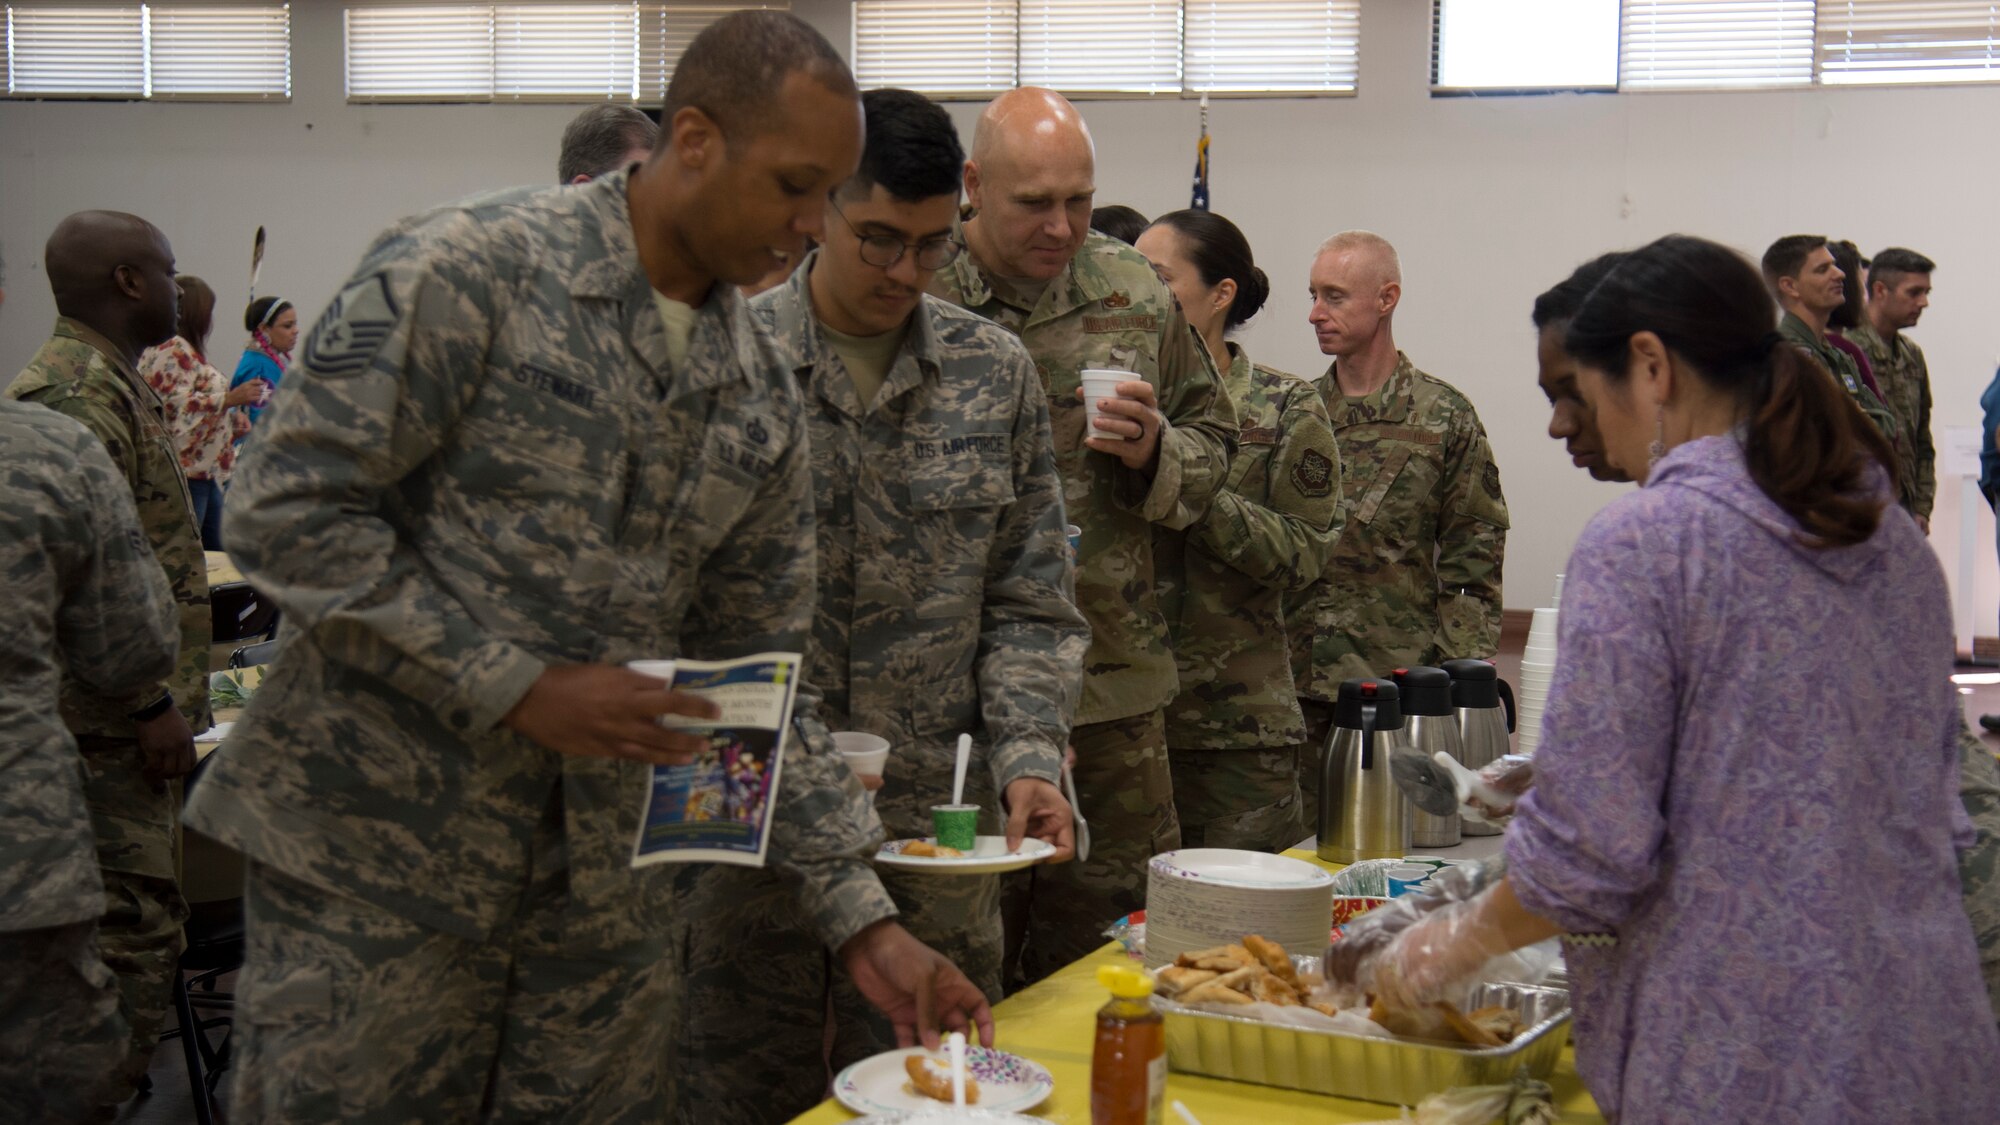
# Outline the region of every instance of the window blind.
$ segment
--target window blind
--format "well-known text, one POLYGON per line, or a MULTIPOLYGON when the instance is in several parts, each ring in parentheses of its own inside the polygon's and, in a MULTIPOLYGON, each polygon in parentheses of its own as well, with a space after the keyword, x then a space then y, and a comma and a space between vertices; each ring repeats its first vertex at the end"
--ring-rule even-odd
POLYGON ((152 5, 149 9, 151 92, 154 98, 240 99, 248 100, 289 98, 291 90, 289 5, 182 6, 152 5))
POLYGON ((8 5, 10 94, 80 97, 144 98, 147 90, 144 11, 141 5, 99 6, 8 5))
POLYGON ((1813 78, 1815 0, 1625 0, 1622 23, 1620 89, 1710 88, 1811 85, 1813 78))
POLYGON ((727 2, 693 4, 638 4, 637 86, 636 95, 643 104, 656 105, 663 100, 675 66, 693 39, 712 22, 734 11, 749 9, 789 10, 788 0, 773 0, 769 2, 727 2))
POLYGON ((494 13, 491 5, 350 7, 345 14, 347 92, 350 101, 437 100, 488 100, 494 91, 494 13))
POLYGON ((2000 0, 1819 0, 1818 33, 1821 81, 1826 84, 1856 84, 2000 81, 2000 0))
POLYGON ((629 4, 524 4, 495 6, 493 18, 493 95, 505 100, 633 99, 639 71, 639 12, 629 4))
POLYGON ((1177 94, 1181 88, 1181 0, 1096 0, 1087 4, 1069 0, 1020 0, 1019 83, 1080 93, 1177 94))
POLYGON ((857 79, 865 87, 902 87, 942 96, 991 96, 1016 85, 1016 64, 1019 35, 1019 9, 1015 0, 860 0, 855 4, 852 53, 857 79))
POLYGON ((1287 92, 1308 93, 1352 93, 1358 85, 1359 0, 1186 0, 1184 7, 1184 82, 1189 93, 1287 92))

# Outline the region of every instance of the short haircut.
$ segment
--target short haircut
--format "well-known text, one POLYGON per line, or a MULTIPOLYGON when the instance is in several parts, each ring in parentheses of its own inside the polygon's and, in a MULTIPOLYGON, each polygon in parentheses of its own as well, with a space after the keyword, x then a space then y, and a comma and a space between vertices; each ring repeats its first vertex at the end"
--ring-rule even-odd
POLYGON ((784 79, 793 72, 804 72, 835 95, 856 98, 859 92, 845 60, 819 32, 790 13, 766 10, 741 10, 714 21, 695 38, 676 65, 665 96, 661 119, 668 124, 681 109, 696 108, 715 121, 732 144, 762 134, 774 126, 784 79))
POLYGON ((570 121, 562 135, 558 172, 559 183, 568 184, 580 176, 596 178, 618 170, 627 154, 635 149, 652 149, 661 131, 643 112, 632 106, 614 102, 589 107, 570 121))
POLYGON ((1904 275, 1913 274, 1927 275, 1935 271, 1936 266, 1934 261, 1921 253, 1901 247, 1892 247, 1877 253, 1869 264, 1867 279, 1870 290, 1878 282, 1892 289, 1904 275))
POLYGON ((862 95, 866 126, 865 145, 857 172, 839 190, 847 198, 864 197, 872 186, 879 185, 894 198, 909 204, 950 194, 955 200, 961 190, 965 155, 949 113, 921 94, 901 89, 873 89, 862 95))
POLYGON ((1144 214, 1129 206, 1121 204, 1110 204, 1093 208, 1090 223, 1091 229, 1128 244, 1135 244, 1137 239, 1150 224, 1144 214))
POLYGON ((1761 266, 1766 281, 1774 288, 1779 278, 1796 278, 1813 252, 1829 245, 1825 235, 1797 234, 1782 237, 1770 245, 1762 257, 1761 266))
POLYGON ((1613 251, 1601 255, 1579 266, 1571 275, 1536 298, 1531 315, 1532 323, 1538 331, 1548 329, 1551 325, 1564 326, 1574 317, 1588 295, 1626 255, 1627 251, 1613 251))
POLYGON ((1381 236, 1370 231, 1355 229, 1341 232, 1331 236, 1322 243, 1315 254, 1315 258, 1329 252, 1362 250, 1378 256, 1382 269, 1382 275, 1378 284, 1401 283, 1400 263, 1399 256, 1393 245, 1381 236))

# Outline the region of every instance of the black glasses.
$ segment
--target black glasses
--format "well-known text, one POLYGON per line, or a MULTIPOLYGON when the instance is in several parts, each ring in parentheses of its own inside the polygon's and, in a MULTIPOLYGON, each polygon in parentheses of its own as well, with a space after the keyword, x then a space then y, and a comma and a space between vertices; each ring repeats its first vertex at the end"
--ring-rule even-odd
POLYGON ((915 262, 921 270, 932 271, 941 269, 956 259, 963 246, 948 235, 913 244, 903 242, 900 238, 887 235, 865 235, 853 226, 830 196, 827 205, 842 221, 860 242, 860 257, 866 264, 886 269, 897 264, 908 250, 915 250, 915 262))

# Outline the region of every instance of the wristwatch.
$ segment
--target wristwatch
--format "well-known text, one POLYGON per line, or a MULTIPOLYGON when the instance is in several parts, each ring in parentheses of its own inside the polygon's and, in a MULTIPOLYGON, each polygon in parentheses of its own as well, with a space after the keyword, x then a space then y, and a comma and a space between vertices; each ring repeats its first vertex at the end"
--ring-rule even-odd
POLYGON ((171 691, 166 691, 160 697, 151 703, 137 710, 128 713, 128 718, 136 722, 147 722, 159 717, 174 706, 175 701, 171 691))

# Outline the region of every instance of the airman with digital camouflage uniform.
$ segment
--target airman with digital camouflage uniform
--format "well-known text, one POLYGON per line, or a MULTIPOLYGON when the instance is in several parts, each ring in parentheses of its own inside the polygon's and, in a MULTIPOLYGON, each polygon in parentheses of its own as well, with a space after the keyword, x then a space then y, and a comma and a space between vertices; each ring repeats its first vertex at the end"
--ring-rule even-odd
POLYGON ((0 688, 0 1102, 14 1121, 60 1122, 90 1120, 117 1098, 118 1072, 130 1048, 117 980, 101 956, 98 931, 106 900, 76 741, 59 715, 59 693, 64 682, 131 710, 144 705, 173 670, 179 642, 172 591, 140 528, 129 483, 87 427, 39 406, 0 400, 0 571, 9 577, 9 597, 0 603, 0 660, 8 671, 0 688))
MULTIPOLYGON (((1329 568, 1332 611, 1327 622, 1337 679, 1383 676, 1396 668, 1462 658, 1490 658, 1497 649, 1502 608, 1502 564, 1509 519, 1496 463, 1476 411, 1458 389, 1415 368, 1393 341, 1392 318, 1401 296, 1400 265, 1389 242, 1366 231, 1347 231, 1324 242, 1311 269, 1312 308, 1309 317, 1322 352, 1336 358, 1320 383, 1342 456, 1347 521, 1329 568)), ((1303 756, 1301 781, 1311 801, 1319 791, 1317 753, 1303 756)))
POLYGON ((980 115, 965 175, 970 214, 960 229, 968 251, 936 275, 930 290, 1021 335, 1048 396, 1057 465, 1069 518, 1082 529, 1075 598, 1092 632, 1072 741, 1077 795, 1093 837, 1090 854, 1064 866, 1033 869, 1008 887, 1009 988, 1047 975, 1100 946, 1106 926, 1142 905, 1147 860, 1179 842, 1163 728, 1163 708, 1179 691, 1159 572, 1178 552, 1178 533, 1198 521, 1223 481, 1236 435, 1235 413, 1209 358, 1145 259, 1129 246, 1088 230, 1096 168, 1090 134, 1074 106, 1053 91, 1025 87, 996 98, 980 115), (1132 371, 1088 431, 1079 375, 1087 367, 1132 371))
MULTIPOLYGON (((961 250, 952 239, 964 157, 949 115, 917 93, 880 88, 864 95, 866 139, 860 171, 832 195, 824 243, 785 284, 760 296, 753 305, 806 400, 815 492, 819 596, 809 679, 825 693, 823 716, 832 727, 880 735, 892 745, 876 806, 892 839, 931 836, 930 806, 951 802, 957 735, 974 735, 965 801, 981 806, 983 834, 1047 839, 1064 859, 1071 848, 1071 811, 1057 787, 1088 632, 1068 593, 1072 579, 1044 395, 1028 354, 1011 332, 922 291, 934 271, 961 250)), ((827 994, 833 992, 833 1070, 898 1046, 895 1035, 828 966, 823 948, 799 922, 785 886, 766 871, 698 867, 697 911, 705 924, 689 935, 689 1014, 681 1058, 684 1122, 786 1122, 824 1098, 827 994)), ((1002 953, 998 875, 914 875, 884 869, 882 876, 912 934, 951 957, 985 993, 999 997, 1002 953)))
POLYGON ((151 687, 142 706, 104 697, 77 680, 64 681, 60 709, 87 766, 86 796, 94 825, 105 890, 99 940, 105 962, 118 976, 132 1047, 107 1097, 112 1104, 128 1098, 145 1073, 167 1014, 187 910, 176 876, 175 787, 169 783, 194 768, 193 733, 208 728, 207 667, 211 630, 205 563, 174 441, 157 394, 134 371, 139 352, 175 334, 178 296, 172 249, 163 235, 143 219, 123 213, 86 210, 63 219, 48 241, 45 264, 60 316, 52 337, 7 388, 6 397, 40 404, 83 423, 102 443, 126 481, 151 548, 174 591, 180 637, 176 667, 151 687))
POLYGON ((1341 533, 1340 458, 1322 400, 1311 382, 1253 363, 1227 335, 1260 311, 1270 287, 1236 224, 1209 211, 1183 210, 1163 215, 1139 235, 1135 246, 1154 266, 1215 361, 1238 413, 1240 432, 1224 489, 1185 537, 1184 578, 1174 636, 1181 692, 1167 707, 1166 726, 1183 846, 1282 851, 1308 835, 1298 780, 1298 751, 1305 734, 1287 647, 1273 640, 1286 636, 1291 596, 1317 580, 1341 533))
MULTIPOLYGON (((188 822, 247 855, 247 954, 239 986, 232 1112, 248 1120, 659 1122, 672 1114, 670 1055, 681 971, 672 947, 691 920, 677 910, 672 866, 630 866, 650 763, 690 761, 704 740, 657 725, 660 714, 713 716, 713 706, 622 666, 632 658, 719 657, 806 648, 813 604, 811 478, 800 399, 732 285, 765 272, 794 236, 818 232, 821 199, 855 167, 862 129, 852 77, 826 40, 790 15, 754 10, 725 17, 696 37, 671 79, 662 142, 646 163, 577 188, 508 192, 451 205, 398 224, 378 240, 317 326, 236 480, 227 535, 241 570, 283 608, 291 629, 277 662, 189 803, 188 822)), ((881 836, 857 783, 843 773, 807 702, 785 751, 769 856, 794 878, 813 930, 907 1034, 936 1006, 991 1038, 987 1005, 961 974, 891 921, 895 909, 864 861, 881 836)))

